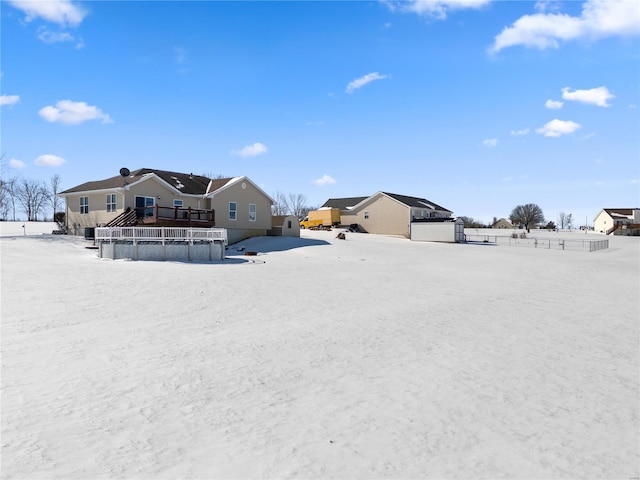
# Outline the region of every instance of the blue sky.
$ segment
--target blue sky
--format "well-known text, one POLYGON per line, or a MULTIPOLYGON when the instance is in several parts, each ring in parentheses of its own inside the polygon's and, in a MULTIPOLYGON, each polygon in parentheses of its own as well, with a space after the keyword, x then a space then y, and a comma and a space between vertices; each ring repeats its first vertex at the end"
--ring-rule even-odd
POLYGON ((517 204, 538 203, 549 220, 557 220, 558 212, 572 213, 578 224, 591 221, 603 207, 640 207, 640 1, 589 0, 584 2, 459 0, 451 1, 221 2, 5 0, 1 4, 1 127, 2 175, 45 180, 59 173, 64 188, 118 174, 119 168, 152 168, 224 176, 247 175, 269 194, 304 193, 310 206, 321 205, 327 198, 365 196, 382 191, 427 198, 455 212, 488 222, 494 217, 506 217, 517 204))

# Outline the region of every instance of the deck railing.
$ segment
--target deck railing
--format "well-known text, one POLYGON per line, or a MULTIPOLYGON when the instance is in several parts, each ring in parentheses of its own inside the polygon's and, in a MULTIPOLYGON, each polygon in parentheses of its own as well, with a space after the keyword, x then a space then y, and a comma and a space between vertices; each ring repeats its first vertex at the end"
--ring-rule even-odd
POLYGON ((135 244, 143 242, 158 242, 162 243, 173 242, 187 242, 192 243, 195 241, 223 241, 226 246, 227 242, 227 229, 217 228, 170 227, 136 227, 96 227, 95 232, 95 238, 96 242, 106 242, 110 243, 118 241, 122 241, 131 242, 135 244))
POLYGON ((139 219, 150 220, 173 220, 181 222, 215 222, 215 211, 213 210, 177 207, 165 207, 157 205, 151 207, 135 207, 136 214, 139 219))

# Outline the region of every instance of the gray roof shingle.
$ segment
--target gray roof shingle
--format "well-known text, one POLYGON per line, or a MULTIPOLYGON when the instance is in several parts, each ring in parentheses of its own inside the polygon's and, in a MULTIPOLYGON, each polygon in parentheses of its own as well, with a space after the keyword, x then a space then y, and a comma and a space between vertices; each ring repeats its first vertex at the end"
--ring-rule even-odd
POLYGON ((207 188, 211 180, 212 187, 210 191, 214 191, 228 183, 231 179, 229 178, 212 180, 205 176, 145 168, 142 168, 131 172, 129 176, 123 178, 119 175, 107 179, 96 181, 90 181, 63 191, 61 194, 65 194, 117 188, 121 188, 126 184, 130 184, 141 180, 145 175, 154 174, 164 181, 184 194, 195 195, 203 195, 208 193, 207 188))

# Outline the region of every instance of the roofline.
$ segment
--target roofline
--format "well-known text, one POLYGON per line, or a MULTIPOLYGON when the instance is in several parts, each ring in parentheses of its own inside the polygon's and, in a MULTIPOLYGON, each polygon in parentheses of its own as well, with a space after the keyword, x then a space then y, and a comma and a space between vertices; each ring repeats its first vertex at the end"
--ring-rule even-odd
MULTIPOLYGON (((129 191, 131 187, 139 184, 151 178, 155 178, 160 183, 166 186, 171 190, 176 192, 181 193, 179 189, 170 184, 157 175, 154 171, 146 174, 141 175, 139 179, 136 181, 126 185, 124 188, 129 191)), ((197 197, 202 195, 196 194, 197 197)))
MULTIPOLYGON (((359 203, 355 205, 350 209, 345 211, 353 211, 359 209, 371 200, 373 200, 376 196, 380 195, 384 196, 401 205, 410 209, 413 208, 420 208, 418 207, 413 207, 391 196, 388 192, 379 191, 366 198, 359 203)), ((434 208, 433 211, 445 211, 450 213, 454 213, 453 212, 443 207, 442 206, 442 210, 434 208)), ((425 199, 416 197, 410 197, 421 201, 423 200, 427 202, 432 203, 425 199)))
POLYGON ((241 176, 239 177, 234 177, 224 185, 216 190, 215 190, 204 195, 204 197, 214 197, 217 193, 221 192, 242 181, 246 181, 252 185, 260 192, 270 200, 271 204, 275 203, 273 199, 262 189, 250 179, 246 176, 241 176))
POLYGON ((68 192, 64 191, 57 194, 58 196, 63 197, 69 196, 71 195, 92 193, 108 192, 112 192, 126 189, 123 187, 111 187, 109 188, 105 188, 94 190, 96 189, 90 190, 85 190, 73 192, 68 192))

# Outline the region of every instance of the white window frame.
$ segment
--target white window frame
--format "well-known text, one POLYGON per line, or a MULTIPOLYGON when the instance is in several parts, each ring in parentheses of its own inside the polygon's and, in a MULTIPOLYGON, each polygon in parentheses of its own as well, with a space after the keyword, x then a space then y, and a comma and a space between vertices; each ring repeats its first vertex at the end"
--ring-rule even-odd
POLYGON ((229 202, 229 220, 232 221, 236 221, 237 219, 237 202, 229 202))
POLYGON ((107 194, 106 197, 107 198, 106 203, 106 210, 109 214, 110 213, 116 212, 117 208, 117 197, 115 193, 111 194, 107 194))
POLYGON ((257 218, 257 208, 256 204, 249 204, 248 218, 250 222, 255 222, 257 218), (253 210, 252 212, 252 208, 253 206, 253 210))
POLYGON ((182 199, 174 199, 173 202, 173 206, 176 207, 181 208, 185 205, 184 204, 182 199))
POLYGON ((364 214, 364 219, 369 219, 369 211, 365 211, 364 214))
POLYGON ((81 196, 79 201, 80 203, 80 214, 88 214, 89 212, 89 197, 87 196, 81 196))

